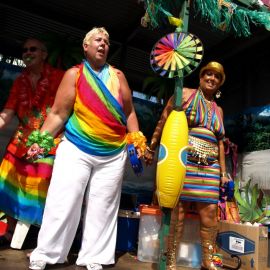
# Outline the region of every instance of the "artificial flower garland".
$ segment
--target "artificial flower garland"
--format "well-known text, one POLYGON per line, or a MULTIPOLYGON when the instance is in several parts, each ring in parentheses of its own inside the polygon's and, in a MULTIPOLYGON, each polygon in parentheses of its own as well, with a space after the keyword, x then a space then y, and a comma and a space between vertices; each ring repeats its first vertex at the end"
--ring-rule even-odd
POLYGON ((30 146, 36 143, 40 146, 39 147, 44 149, 44 151, 43 153, 45 156, 50 152, 51 148, 55 146, 54 141, 54 137, 47 131, 42 132, 42 134, 39 130, 35 130, 29 135, 28 140, 26 144, 28 146, 30 146))
POLYGON ((147 147, 146 142, 147 141, 146 138, 141 131, 136 131, 138 132, 131 132, 127 134, 126 138, 126 142, 129 144, 133 144, 136 149, 140 149, 143 155, 147 147))

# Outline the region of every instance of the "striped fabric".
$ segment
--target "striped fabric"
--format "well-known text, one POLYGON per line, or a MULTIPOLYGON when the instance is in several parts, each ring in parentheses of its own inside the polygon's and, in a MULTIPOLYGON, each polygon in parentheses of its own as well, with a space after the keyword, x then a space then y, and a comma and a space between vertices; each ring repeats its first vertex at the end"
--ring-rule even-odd
POLYGON ((207 123, 207 106, 201 95, 199 91, 194 91, 194 92, 190 97, 187 102, 183 104, 183 107, 186 112, 188 123, 189 128, 194 127, 204 127, 212 131, 218 139, 223 139, 225 134, 224 135, 225 132, 222 118, 219 110, 217 104, 213 101, 212 112, 211 110, 212 119, 211 123, 207 123))
MULTIPOLYGON (((184 183, 183 190, 181 194, 181 200, 195 201, 211 203, 217 203, 219 196, 220 170, 220 166, 216 160, 212 160, 208 165, 198 164, 195 160, 194 162, 188 152, 188 156, 186 170, 186 177, 184 183)), ((210 140, 212 133, 212 142, 216 142, 216 138, 210 130, 203 128, 196 128, 189 130, 191 134, 202 139, 204 133, 206 139, 210 140)))
POLYGON ((82 65, 81 63, 76 86, 76 98, 73 113, 67 122, 65 136, 81 150, 89 154, 100 156, 105 156, 117 154, 124 148, 126 144, 125 140, 126 134, 126 118, 122 108, 122 102, 120 94, 119 80, 113 68, 107 64, 98 76, 92 69, 86 60, 82 65))
POLYGON ((34 163, 30 163, 18 158, 11 153, 7 152, 4 157, 1 167, 0 176, 0 210, 16 219, 32 224, 41 224, 47 191, 52 172, 52 168, 54 159, 54 156, 52 156, 41 159, 34 163))
MULTIPOLYGON (((192 157, 190 153, 188 153, 186 172, 186 176, 184 183, 183 190, 180 197, 181 200, 201 202, 212 203, 218 203, 219 196, 220 174, 220 166, 217 159, 211 158, 209 165, 199 164, 192 157)), ((205 140, 205 141, 217 144, 219 140, 224 138, 225 134, 223 123, 219 110, 215 102, 213 102, 212 113, 212 119, 211 124, 207 123, 207 107, 203 99, 198 91, 194 91, 190 98, 183 106, 186 112, 189 128, 189 135, 205 140)))

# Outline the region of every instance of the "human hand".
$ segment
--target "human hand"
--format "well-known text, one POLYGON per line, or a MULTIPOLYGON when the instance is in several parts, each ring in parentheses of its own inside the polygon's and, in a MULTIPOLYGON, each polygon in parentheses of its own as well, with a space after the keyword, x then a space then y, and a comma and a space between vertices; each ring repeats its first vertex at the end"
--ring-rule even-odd
POLYGON ((35 144, 32 144, 27 152, 27 154, 26 159, 29 160, 33 161, 37 160, 37 159, 42 157, 44 153, 44 149, 40 147, 37 143, 33 143, 35 144))
POLYGON ((145 152, 144 155, 144 159, 145 163, 147 166, 152 165, 153 161, 154 161, 154 157, 155 151, 150 149, 151 148, 147 147, 145 152))
POLYGON ((229 176, 221 176, 221 183, 220 184, 222 188, 226 182, 227 183, 232 180, 229 178, 227 177, 229 176))

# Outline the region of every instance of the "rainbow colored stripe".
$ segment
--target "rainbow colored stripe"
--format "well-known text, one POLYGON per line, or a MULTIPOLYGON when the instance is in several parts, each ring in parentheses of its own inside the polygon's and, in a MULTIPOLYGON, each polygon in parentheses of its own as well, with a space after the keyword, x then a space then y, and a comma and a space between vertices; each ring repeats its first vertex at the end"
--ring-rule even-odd
MULTIPOLYGON (((181 200, 194 201, 204 202, 211 203, 218 203, 219 195, 220 173, 220 166, 217 160, 213 160, 211 164, 207 165, 199 164, 195 161, 192 160, 192 156, 189 160, 190 153, 188 151, 188 157, 186 169, 186 176, 184 182, 184 186, 181 195, 181 200)), ((190 130, 189 134, 193 134, 191 135, 205 140, 213 143, 217 143, 217 140, 214 134, 209 130, 205 128, 194 128, 190 130)))
POLYGON ((40 225, 42 220, 43 210, 44 209, 47 191, 50 181, 54 159, 54 155, 40 160, 34 163, 30 163, 18 158, 7 151, 1 164, 0 181, 0 210, 13 218, 32 224, 36 224, 40 225))
POLYGON ((126 134, 126 117, 121 105, 121 99, 120 90, 113 96, 110 90, 107 86, 113 86, 119 84, 118 78, 111 66, 108 67, 108 76, 102 76, 107 79, 101 80, 92 69, 87 61, 84 61, 80 66, 79 74, 76 85, 76 93, 77 93, 73 112, 66 125, 65 136, 81 150, 89 154, 100 156, 114 155, 120 152, 126 144, 125 140, 126 134))
POLYGON ((183 104, 183 107, 186 112, 187 119, 189 128, 190 127, 204 127, 212 131, 218 139, 222 139, 225 135, 225 131, 222 118, 220 112, 216 103, 214 101, 212 104, 212 109, 211 113, 212 117, 211 123, 207 123, 207 113, 208 109, 199 91, 194 91, 194 92, 189 98, 186 103, 183 104))

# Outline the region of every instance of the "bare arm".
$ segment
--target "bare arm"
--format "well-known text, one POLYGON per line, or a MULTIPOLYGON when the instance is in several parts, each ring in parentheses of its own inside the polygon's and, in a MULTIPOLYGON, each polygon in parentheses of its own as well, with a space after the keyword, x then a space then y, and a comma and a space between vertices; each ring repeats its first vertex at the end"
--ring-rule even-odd
MULTIPOLYGON (((223 184, 229 181, 228 177, 226 173, 226 168, 225 155, 224 144, 223 140, 219 140, 218 142, 219 156, 219 160, 221 176, 221 185, 225 185, 223 184), (223 175, 224 173, 224 177, 223 175)), ((223 120, 223 111, 221 107, 218 107, 220 113, 223 120)))
POLYGON ((153 163, 155 150, 161 138, 162 131, 166 121, 170 113, 173 109, 173 105, 174 101, 173 100, 173 96, 172 96, 167 103, 167 104, 162 113, 159 121, 158 122, 154 132, 152 136, 150 146, 145 153, 145 155, 144 156, 146 165, 150 165, 153 163))
POLYGON ((123 102, 123 106, 125 114, 127 118, 127 128, 128 132, 134 132, 139 131, 139 126, 135 110, 133 105, 131 91, 129 87, 128 83, 123 73, 119 70, 117 70, 117 74, 119 79, 122 96, 123 102))
POLYGON ((173 104, 174 100, 173 96, 172 96, 167 103, 166 106, 163 111, 153 134, 152 137, 150 145, 150 148, 151 150, 155 150, 161 138, 162 131, 166 121, 169 115, 173 109, 173 104))
POLYGON ((13 110, 9 109, 5 109, 1 112, 0 113, 0 129, 4 128, 7 124, 9 124, 15 114, 15 112, 13 110))
POLYGON ((43 125, 40 132, 47 131, 54 136, 60 131, 70 114, 73 109, 75 98, 75 93, 76 95, 75 88, 76 79, 78 68, 70 68, 65 74, 58 88, 55 100, 50 112, 43 125))

